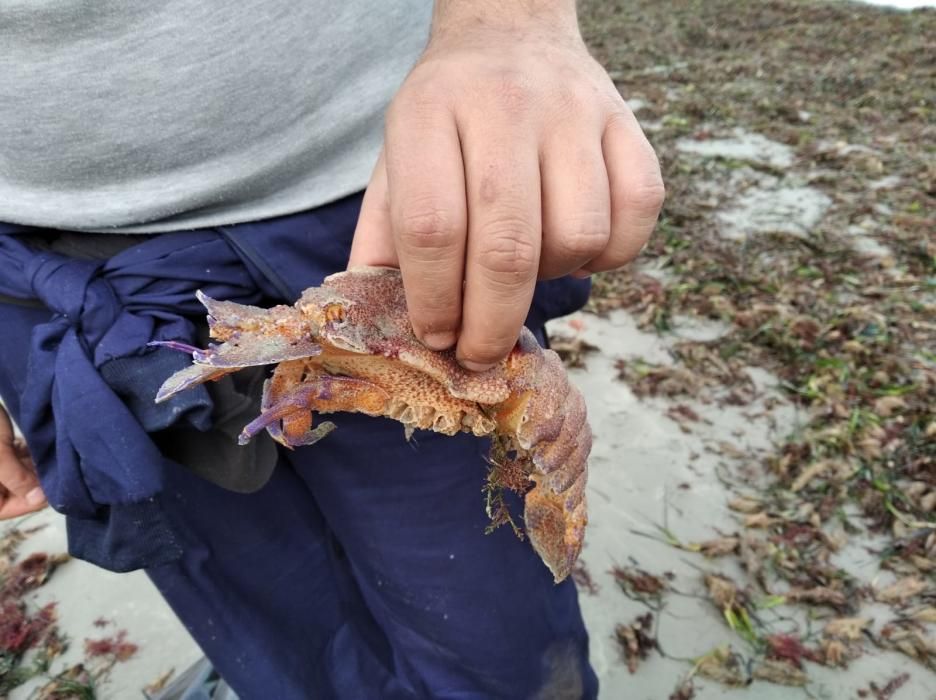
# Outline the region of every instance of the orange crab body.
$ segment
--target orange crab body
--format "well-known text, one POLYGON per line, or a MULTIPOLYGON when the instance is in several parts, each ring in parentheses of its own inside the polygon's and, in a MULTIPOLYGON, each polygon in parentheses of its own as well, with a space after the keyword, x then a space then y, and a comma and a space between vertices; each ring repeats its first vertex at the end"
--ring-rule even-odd
POLYGON ((510 488, 524 496, 524 527, 535 549, 559 582, 569 574, 581 548, 586 523, 585 486, 591 438, 582 395, 570 384, 558 355, 540 347, 525 328, 511 354, 497 366, 483 373, 471 373, 457 364, 453 352, 428 351, 414 336, 408 317, 400 272, 384 268, 361 268, 327 277, 322 286, 307 289, 295 305, 263 309, 200 297, 208 311, 211 336, 220 343, 203 350, 167 343, 192 352, 195 364, 169 378, 160 390, 157 402, 193 386, 248 366, 277 364, 265 385, 260 417, 246 426, 240 438, 243 443, 263 429, 287 448, 315 443, 335 427, 328 422, 313 426, 313 414, 344 411, 391 418, 403 423, 408 437, 417 428, 452 435, 462 431, 493 438, 489 485, 510 488))

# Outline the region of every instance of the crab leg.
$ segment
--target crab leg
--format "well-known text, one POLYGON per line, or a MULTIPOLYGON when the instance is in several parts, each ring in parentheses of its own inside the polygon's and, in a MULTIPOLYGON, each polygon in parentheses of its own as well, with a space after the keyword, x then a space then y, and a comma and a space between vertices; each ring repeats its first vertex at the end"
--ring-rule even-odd
MULTIPOLYGON (((306 363, 301 360, 295 360, 281 363, 275 370, 271 378, 267 379, 264 384, 261 403, 261 412, 266 413, 291 389, 301 384, 306 371, 306 363)), ((295 412, 271 423, 267 427, 267 431, 273 439, 283 445, 288 446, 283 436, 284 428, 292 435, 303 435, 312 428, 312 417, 310 412, 304 410, 295 412)))
POLYGON ((243 445, 265 428, 275 440, 288 447, 313 444, 333 430, 334 424, 327 422, 313 428, 312 413, 359 412, 379 416, 390 399, 389 394, 377 385, 364 380, 329 374, 319 367, 303 361, 293 361, 281 364, 265 386, 260 416, 245 427, 238 439, 243 445))

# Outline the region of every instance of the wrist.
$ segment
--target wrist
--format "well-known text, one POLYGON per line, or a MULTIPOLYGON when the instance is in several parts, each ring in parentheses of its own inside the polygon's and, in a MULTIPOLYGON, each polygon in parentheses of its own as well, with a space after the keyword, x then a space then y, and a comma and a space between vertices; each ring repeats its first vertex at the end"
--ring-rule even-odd
POLYGON ((430 42, 457 40, 467 41, 473 37, 494 34, 510 34, 514 39, 532 36, 581 40, 578 26, 575 0, 435 0, 430 42))

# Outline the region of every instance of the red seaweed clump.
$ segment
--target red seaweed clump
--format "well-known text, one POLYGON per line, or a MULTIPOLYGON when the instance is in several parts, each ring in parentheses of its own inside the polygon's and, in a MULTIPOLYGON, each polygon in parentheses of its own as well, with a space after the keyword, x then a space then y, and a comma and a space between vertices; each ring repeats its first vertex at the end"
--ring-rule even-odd
POLYGON ((50 603, 32 614, 28 613, 25 605, 13 600, 4 599, 0 604, 0 654, 18 655, 38 645, 52 629, 56 620, 55 603, 50 603))
POLYGON ((84 644, 85 656, 89 659, 103 657, 109 657, 121 662, 129 659, 140 649, 136 644, 126 641, 127 630, 120 630, 113 636, 94 640, 86 638, 84 644))

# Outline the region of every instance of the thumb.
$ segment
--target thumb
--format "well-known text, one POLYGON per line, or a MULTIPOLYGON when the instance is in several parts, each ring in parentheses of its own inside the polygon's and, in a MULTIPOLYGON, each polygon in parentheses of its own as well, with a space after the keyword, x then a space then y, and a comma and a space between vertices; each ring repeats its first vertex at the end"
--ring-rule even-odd
POLYGON ((389 205, 388 182, 384 154, 381 152, 364 196, 358 221, 353 239, 348 267, 367 266, 382 266, 399 268, 399 264, 392 232, 389 205))

